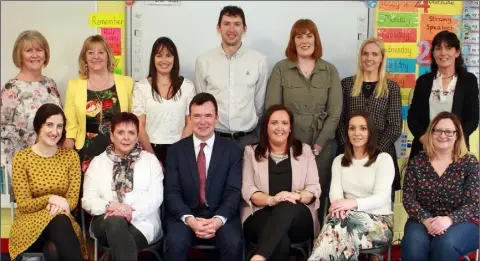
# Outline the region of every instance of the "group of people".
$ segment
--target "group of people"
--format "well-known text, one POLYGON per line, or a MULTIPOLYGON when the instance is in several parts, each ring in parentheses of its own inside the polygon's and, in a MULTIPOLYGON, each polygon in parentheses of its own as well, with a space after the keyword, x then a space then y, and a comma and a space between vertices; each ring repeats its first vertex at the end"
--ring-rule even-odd
MULTIPOLYGON (((381 39, 367 39, 360 48, 356 75, 340 80, 336 66, 322 59, 322 46, 316 25, 310 19, 299 19, 292 27, 284 59, 276 64, 269 76, 266 56, 241 44, 247 28, 243 9, 227 5, 220 12, 217 29, 222 38, 222 45, 196 58, 196 83, 180 75, 179 53, 169 37, 161 37, 152 45, 148 77, 135 83, 130 77, 113 74, 115 60, 108 44, 99 34, 86 38, 79 56, 79 78, 69 81, 63 107, 54 81, 41 73, 48 64, 50 53, 47 40, 37 31, 26 31, 20 34, 14 46, 13 61, 20 71, 1 91, 1 151, 12 174, 12 190, 18 205, 8 244, 12 260, 25 252, 43 252, 47 260, 86 260, 91 253, 80 228, 79 211, 87 213, 88 227, 101 244, 111 247, 112 260, 136 260, 139 250, 164 239, 164 260, 186 260, 189 248, 198 243, 214 244, 219 250, 221 260, 241 260, 243 246, 253 246, 251 260, 288 260, 290 243, 315 241, 310 260, 357 260, 360 249, 386 246, 393 238, 392 194, 402 188, 394 143, 402 132, 400 87, 387 77, 385 48, 381 39), (327 196, 331 204, 322 204, 327 196)), ((432 43, 432 71, 418 78, 408 116, 408 125, 415 138, 403 185, 403 202, 409 217, 402 242, 402 260, 454 260, 478 247, 478 206, 479 162, 468 150, 468 137, 479 125, 477 78, 465 69, 457 36, 449 31, 437 33, 432 43)))

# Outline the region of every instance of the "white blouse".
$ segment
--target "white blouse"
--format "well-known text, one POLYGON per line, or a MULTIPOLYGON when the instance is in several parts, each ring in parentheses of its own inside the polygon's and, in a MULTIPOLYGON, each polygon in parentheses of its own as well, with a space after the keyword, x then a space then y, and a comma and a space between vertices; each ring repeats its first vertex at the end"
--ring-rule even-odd
POLYGON ((430 120, 433 120, 438 113, 445 111, 451 112, 453 101, 454 94, 457 81, 457 77, 458 76, 454 75, 447 88, 447 89, 443 90, 442 78, 446 76, 442 76, 440 72, 438 72, 436 77, 433 82, 432 89, 429 100, 430 120))
MULTIPOLYGON (((124 203, 133 207, 131 224, 137 228, 145 237, 149 244, 156 242, 161 238, 163 233, 160 216, 160 207, 163 201, 163 182, 164 176, 159 162, 155 155, 143 150, 135 163, 133 179, 134 184, 133 191, 126 193, 124 203)), ((116 192, 111 189, 111 185, 113 174, 113 161, 103 152, 92 160, 86 172, 83 187, 82 208, 87 212, 93 216, 101 215, 106 213, 106 206, 110 200, 118 203, 116 192)))
POLYGON ((143 79, 135 83, 133 93, 132 102, 133 104, 132 111, 136 116, 146 115, 146 122, 145 126, 150 142, 154 144, 172 144, 180 140, 185 124, 185 118, 189 113, 189 105, 196 93, 193 82, 185 78, 180 88, 180 92, 177 93, 175 97, 169 100, 161 98, 161 101, 157 101, 152 94, 152 88, 147 79, 143 79))
POLYGON ((368 161, 368 157, 358 160, 352 158, 352 164, 347 167, 341 166, 341 160, 345 154, 341 154, 334 159, 332 166, 332 178, 329 196, 331 202, 340 199, 355 199, 357 202, 357 211, 362 211, 376 215, 388 215, 393 214, 391 203, 391 193, 395 172, 394 163, 392 157, 387 153, 382 152, 377 157, 376 161, 366 168, 364 164, 368 161))

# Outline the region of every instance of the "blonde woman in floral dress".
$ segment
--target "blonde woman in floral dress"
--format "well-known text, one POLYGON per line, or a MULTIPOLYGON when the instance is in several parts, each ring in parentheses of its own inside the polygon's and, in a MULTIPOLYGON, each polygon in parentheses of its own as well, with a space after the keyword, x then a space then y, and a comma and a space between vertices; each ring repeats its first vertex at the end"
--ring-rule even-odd
POLYGON ((20 69, 18 75, 6 82, 5 86, 1 89, 1 158, 5 160, 7 171, 11 176, 11 166, 14 153, 18 151, 34 144, 37 136, 33 128, 33 119, 38 108, 45 103, 53 103, 61 107, 60 98, 55 81, 47 77, 42 75, 42 69, 48 65, 50 56, 49 44, 43 35, 37 31, 28 30, 20 33, 14 45, 12 57, 16 67, 20 69))
MULTIPOLYGON (((81 182, 80 199, 83 195, 83 185, 84 175, 92 159, 103 152, 110 143, 110 134, 111 118, 120 112, 130 112, 133 86, 133 79, 126 76, 113 74, 115 66, 115 60, 111 49, 101 35, 89 36, 85 41, 79 56, 79 78, 70 80, 67 86, 65 106, 65 114, 67 119, 66 128, 66 139, 62 147, 69 148, 74 148, 79 152, 82 176, 81 182)), ((93 256, 93 242, 87 238, 90 260, 93 256)), ((73 211, 76 218, 80 222, 79 207, 73 211)), ((87 213, 86 218, 88 227, 90 217, 87 213)))

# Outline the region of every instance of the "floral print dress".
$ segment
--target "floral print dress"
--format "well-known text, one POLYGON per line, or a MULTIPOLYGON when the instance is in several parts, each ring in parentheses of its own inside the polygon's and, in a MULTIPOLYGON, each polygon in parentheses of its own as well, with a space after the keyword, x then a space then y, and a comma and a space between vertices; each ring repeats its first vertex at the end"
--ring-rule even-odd
POLYGON ((34 144, 36 140, 36 134, 33 127, 33 120, 38 108, 44 104, 48 103, 52 103, 62 107, 60 100, 60 96, 54 80, 47 77, 40 81, 35 81, 31 82, 14 79, 9 80, 1 90, 1 150, 2 166, 5 166, 10 178, 11 176, 11 165, 14 153, 30 146, 34 144))
POLYGON ((86 131, 85 144, 79 152, 80 156, 82 174, 85 173, 92 159, 105 151, 105 150, 110 143, 110 134, 111 120, 115 114, 120 113, 120 106, 115 84, 111 88, 100 91, 87 90, 86 117, 86 131))

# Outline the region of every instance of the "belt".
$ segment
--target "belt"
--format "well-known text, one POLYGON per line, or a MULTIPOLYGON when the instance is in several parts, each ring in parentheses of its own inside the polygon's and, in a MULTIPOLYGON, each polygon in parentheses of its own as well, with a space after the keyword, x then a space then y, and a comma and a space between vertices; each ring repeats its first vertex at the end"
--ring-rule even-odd
POLYGON ((227 133, 216 131, 217 132, 219 136, 232 139, 237 139, 248 135, 252 133, 254 131, 246 132, 241 132, 243 131, 231 133, 227 133))

